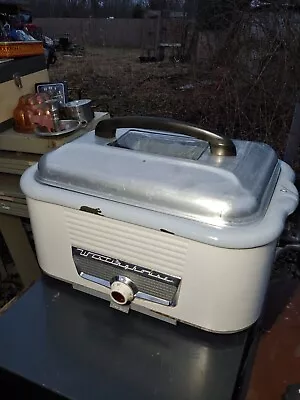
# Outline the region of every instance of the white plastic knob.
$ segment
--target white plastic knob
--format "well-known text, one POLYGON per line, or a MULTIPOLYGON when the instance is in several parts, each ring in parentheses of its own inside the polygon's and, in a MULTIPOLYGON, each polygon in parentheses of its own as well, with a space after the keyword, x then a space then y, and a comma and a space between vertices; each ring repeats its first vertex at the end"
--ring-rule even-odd
POLYGON ((126 303, 131 302, 134 298, 134 294, 132 289, 126 284, 122 282, 117 281, 112 283, 111 287, 110 296, 112 300, 116 303, 120 305, 125 305, 126 303))

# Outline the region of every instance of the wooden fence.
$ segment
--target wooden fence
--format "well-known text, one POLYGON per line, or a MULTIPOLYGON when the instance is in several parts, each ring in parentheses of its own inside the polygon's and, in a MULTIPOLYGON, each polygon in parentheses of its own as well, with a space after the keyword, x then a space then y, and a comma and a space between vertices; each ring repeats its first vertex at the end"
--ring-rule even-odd
MULTIPOLYGON (((140 19, 110 19, 82 18, 39 18, 34 21, 37 25, 42 27, 45 34, 51 37, 58 37, 66 33, 70 34, 72 40, 78 44, 88 46, 122 47, 135 48, 140 48, 147 32, 153 29, 155 21, 140 19)), ((166 32, 165 39, 168 41, 181 42, 184 26, 184 21, 180 20, 171 20, 166 23, 166 32)))

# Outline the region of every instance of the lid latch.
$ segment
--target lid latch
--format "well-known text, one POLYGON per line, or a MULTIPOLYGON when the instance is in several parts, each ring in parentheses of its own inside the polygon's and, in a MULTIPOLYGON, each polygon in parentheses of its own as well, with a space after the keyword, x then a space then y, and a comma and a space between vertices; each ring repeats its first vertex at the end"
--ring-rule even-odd
POLYGON ((23 87, 22 79, 20 74, 19 73, 15 73, 14 75, 13 73, 13 79, 15 83, 16 86, 20 89, 24 88, 23 87))

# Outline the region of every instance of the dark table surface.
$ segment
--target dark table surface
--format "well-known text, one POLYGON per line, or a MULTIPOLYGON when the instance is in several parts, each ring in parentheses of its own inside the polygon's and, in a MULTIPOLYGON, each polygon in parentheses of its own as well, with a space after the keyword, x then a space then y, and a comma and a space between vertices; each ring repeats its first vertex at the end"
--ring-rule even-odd
POLYGON ((74 400, 105 399, 115 400, 138 399, 148 400, 152 399, 211 400, 224 400, 231 399, 235 388, 248 337, 248 331, 232 335, 220 335, 208 333, 183 325, 173 326, 135 312, 126 315, 111 308, 107 302, 76 291, 70 285, 48 278, 43 278, 32 287, 0 317, 0 369, 50 391, 74 400))

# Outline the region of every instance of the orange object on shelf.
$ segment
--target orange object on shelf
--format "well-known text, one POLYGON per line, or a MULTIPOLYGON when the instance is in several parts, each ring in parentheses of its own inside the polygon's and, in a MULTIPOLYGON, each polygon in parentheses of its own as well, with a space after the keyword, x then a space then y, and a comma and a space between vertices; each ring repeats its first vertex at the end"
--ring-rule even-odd
POLYGON ((13 115, 14 119, 14 128, 17 132, 24 133, 34 133, 37 126, 38 126, 48 132, 52 131, 54 127, 53 125, 53 121, 49 106, 46 102, 50 97, 44 93, 42 94, 26 95, 21 97, 17 106, 14 111, 13 115))
POLYGON ((0 42, 0 58, 11 58, 24 57, 29 56, 40 55, 44 53, 43 42, 35 41, 21 42, 23 41, 17 41, 13 42, 0 42))

